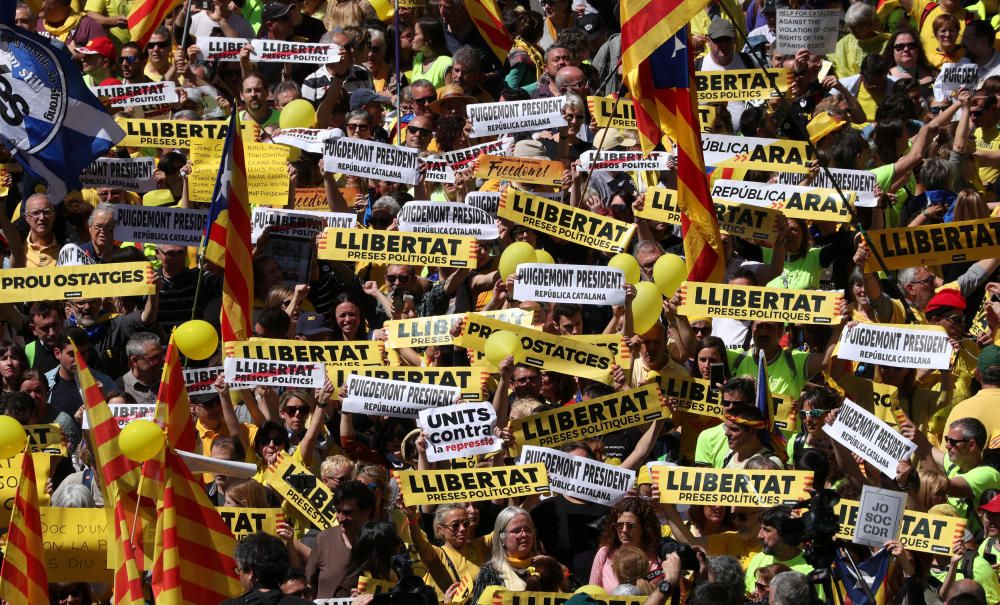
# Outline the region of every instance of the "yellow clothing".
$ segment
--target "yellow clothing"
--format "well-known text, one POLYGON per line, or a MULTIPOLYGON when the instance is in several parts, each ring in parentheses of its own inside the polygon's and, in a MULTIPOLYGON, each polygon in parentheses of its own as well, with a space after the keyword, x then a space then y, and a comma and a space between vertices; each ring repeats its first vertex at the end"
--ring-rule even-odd
MULTIPOLYGON (((997 124, 988 129, 978 128, 974 131, 975 142, 977 150, 990 151, 1000 150, 1000 129, 997 124)), ((979 165, 978 172, 981 182, 985 185, 989 185, 995 182, 1000 174, 1000 168, 983 163, 979 165)))
MULTIPOLYGON (((101 201, 98 196, 97 188, 85 188, 81 190, 81 196, 84 201, 95 207, 101 201)), ((140 194, 130 191, 125 191, 123 197, 123 203, 131 205, 142 205, 142 200, 140 194)))
MULTIPOLYGON (((938 44, 933 31, 933 21, 939 16, 946 12, 936 0, 914 0, 910 13, 911 17, 917 22, 921 42, 929 61, 931 58, 931 54, 937 52, 938 44)), ((966 23, 968 11, 963 8, 953 14, 959 22, 959 34, 956 43, 960 46, 966 23)))
MULTIPOLYGON (((934 417, 930 423, 930 430, 938 435, 943 434, 943 423, 952 407, 970 397, 972 393, 971 388, 980 348, 976 342, 970 339, 960 340, 960 348, 953 358, 951 369, 953 375, 954 389, 949 403, 942 409, 937 410, 934 417)), ((920 386, 940 391, 940 374, 936 372, 927 376, 920 386)))
POLYGON ((861 40, 850 34, 846 35, 838 41, 834 53, 831 58, 837 75, 842 78, 851 75, 858 74, 860 70, 860 65, 865 56, 873 54, 881 54, 890 36, 888 33, 877 33, 869 39, 861 40))
POLYGON ((739 560, 742 568, 745 570, 754 556, 762 551, 762 546, 759 540, 755 537, 751 540, 746 540, 733 530, 721 533, 709 535, 706 539, 707 553, 711 556, 729 555, 739 560))
POLYGON ((43 20, 44 29, 47 33, 65 43, 67 42, 67 38, 75 31, 80 21, 84 15, 77 11, 73 11, 66 19, 61 26, 52 26, 47 22, 43 20))
POLYGON ((940 69, 945 63, 959 63, 964 56, 964 49, 958 48, 952 54, 946 54, 940 51, 936 45, 930 50, 924 50, 929 64, 936 69, 940 69))
POLYGON ((462 600, 471 594, 472 585, 479 573, 481 566, 489 559, 493 534, 479 537, 472 540, 460 551, 446 544, 440 547, 433 545, 429 542, 425 533, 418 525, 408 525, 413 544, 427 569, 424 581, 435 589, 439 596, 443 596, 446 590, 454 583, 460 582, 464 585, 456 596, 456 601, 462 600))
POLYGON ((1000 416, 996 412, 1000 407, 1000 388, 982 388, 976 395, 975 395, 951 407, 943 427, 947 427, 953 422, 961 418, 971 417, 979 419, 986 427, 987 438, 991 439, 1000 434, 1000 416))
POLYGON ((26 267, 31 268, 54 267, 57 262, 60 246, 54 241, 50 245, 42 246, 32 241, 32 233, 29 233, 25 241, 26 253, 26 267))
MULTIPOLYGON (((743 12, 734 0, 719 0, 726 5, 724 9, 720 11, 720 17, 730 22, 729 14, 737 17, 737 21, 733 23, 737 30, 744 35, 746 34, 745 23, 742 18, 743 12)), ((705 10, 701 10, 690 22, 690 34, 694 35, 707 36, 708 29, 712 19, 705 10)), ((738 35, 736 40, 741 40, 743 36, 738 35)))
MULTIPOLYGON (((133 1, 127 0, 87 0, 84 10, 87 12, 91 12, 110 17, 127 17, 133 6, 133 1)), ((105 28, 111 35, 113 40, 118 47, 131 40, 128 28, 118 27, 105 28)))
MULTIPOLYGON (((207 428, 200 419, 197 419, 195 424, 198 435, 201 442, 201 450, 204 455, 209 455, 212 443, 217 437, 230 435, 224 422, 220 422, 219 430, 217 431, 207 428)), ((259 428, 256 424, 244 423, 241 426, 241 432, 240 439, 248 445, 246 462, 255 462, 256 456, 252 450, 253 441, 259 428)))

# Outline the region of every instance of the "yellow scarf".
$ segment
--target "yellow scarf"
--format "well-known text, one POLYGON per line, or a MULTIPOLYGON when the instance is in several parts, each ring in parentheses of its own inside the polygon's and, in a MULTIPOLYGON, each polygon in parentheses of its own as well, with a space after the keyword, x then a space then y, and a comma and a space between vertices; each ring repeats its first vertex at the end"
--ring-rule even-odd
POLYGON ((523 559, 507 555, 507 560, 513 568, 520 570, 524 570, 531 566, 532 561, 533 557, 529 557, 523 559))
POLYGON ((536 46, 524 40, 519 36, 515 38, 513 47, 508 55, 508 59, 517 51, 524 52, 535 67, 535 74, 536 80, 540 77, 544 63, 544 56, 536 46))
POLYGON ((81 13, 73 13, 68 16, 63 24, 57 27, 51 26, 48 22, 44 22, 45 29, 52 37, 57 38, 65 43, 67 37, 77 26, 82 17, 81 13))

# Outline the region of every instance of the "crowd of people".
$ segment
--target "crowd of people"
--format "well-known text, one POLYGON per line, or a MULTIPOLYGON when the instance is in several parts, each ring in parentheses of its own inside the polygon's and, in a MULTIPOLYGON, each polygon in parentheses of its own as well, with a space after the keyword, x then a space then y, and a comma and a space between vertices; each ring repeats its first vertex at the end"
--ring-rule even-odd
MULTIPOLYGON (((439 602, 489 604, 496 590, 573 593, 572 605, 589 605, 613 595, 644 596, 648 605, 661 605, 679 591, 690 604, 803 603, 815 598, 804 549, 802 513, 787 506, 665 505, 648 462, 762 472, 801 467, 805 452, 819 451, 829 464, 824 486, 854 501, 868 485, 905 493, 907 510, 964 521, 948 552, 934 554, 894 539, 882 545, 893 558, 885 584, 892 602, 972 604, 1000 603, 1000 414, 1000 348, 993 344, 1000 321, 1000 257, 927 266, 918 258, 899 271, 872 271, 869 231, 991 219, 1000 207, 1000 59, 996 2, 905 0, 801 3, 800 9, 843 9, 842 32, 833 54, 778 53, 776 0, 712 0, 690 23, 689 47, 699 71, 783 68, 790 74, 786 93, 765 100, 715 103, 703 133, 807 141, 817 152, 800 186, 823 177, 821 166, 873 173, 875 206, 851 208, 849 222, 778 216, 773 246, 721 233, 726 285, 842 292, 833 326, 684 316, 681 293, 664 296, 660 318, 636 334, 630 285, 623 307, 515 300, 515 276, 501 276, 497 262, 509 244, 527 242, 559 263, 605 266, 612 254, 500 218, 498 239, 477 241, 474 267, 458 268, 310 259, 308 279, 295 284, 286 258, 268 254, 269 228, 253 247, 253 337, 313 341, 388 340, 385 321, 518 308, 530 312, 534 328, 571 340, 582 335, 621 334, 631 361, 619 355, 608 384, 506 358, 483 386, 481 400, 494 402, 501 453, 432 463, 416 419, 342 413, 343 387, 230 390, 220 374, 211 390, 190 397, 201 453, 258 465, 255 478, 207 477, 205 489, 216 506, 285 509, 274 535, 254 534, 240 542, 234 556, 246 594, 229 602, 299 603, 316 598, 355 597, 355 605, 368 605, 367 584, 420 576, 439 602), (514 465, 513 420, 659 382, 670 374, 711 381, 723 416, 698 415, 665 396, 670 418, 559 445, 560 452, 635 470, 637 480, 614 506, 557 493, 504 500, 406 506, 394 471, 514 465), (954 352, 947 370, 849 361, 836 354, 843 329, 856 323, 931 326, 948 334, 954 352), (826 433, 847 398, 872 412, 917 446, 889 477, 826 433), (339 524, 320 531, 265 484, 264 473, 282 455, 292 456, 332 492, 339 524), (761 353, 771 396, 789 402, 782 448, 756 402, 761 353), (950 88, 940 76, 956 65, 974 65, 976 81, 950 88), (876 395, 893 391, 892 410, 876 395)), ((563 127, 513 134, 512 156, 562 162, 561 186, 478 179, 471 168, 456 170, 451 183, 419 179, 416 185, 325 172, 320 153, 294 153, 287 166, 290 207, 299 189, 323 188, 331 211, 357 214, 357 229, 399 230, 398 213, 412 200, 461 204, 471 192, 521 190, 638 227, 628 246, 647 282, 660 256, 686 253, 680 225, 640 217, 652 187, 676 188, 676 172, 583 171, 578 161, 583 153, 639 150, 637 131, 598 125, 591 97, 631 98, 622 84, 618 4, 604 0, 501 0, 497 8, 513 44, 499 57, 462 0, 407 2, 386 20, 365 0, 214 0, 179 4, 142 47, 129 39, 127 2, 47 0, 17 6, 16 26, 50 37, 77 61, 88 87, 174 81, 180 102, 153 108, 108 109, 121 119, 220 120, 237 111, 264 144, 280 134, 281 109, 299 98, 315 106, 318 127, 335 135, 399 145, 430 156, 490 141, 472 136, 466 109, 472 104, 562 97, 563 127), (337 44, 339 60, 325 65, 256 61, 250 43, 231 61, 205 60, 209 37, 337 44)), ((72 344, 82 351, 109 404, 156 404, 169 333, 192 316, 219 325, 224 273, 191 247, 116 240, 116 203, 206 208, 188 195, 192 163, 187 147, 117 148, 108 157, 156 159, 155 190, 144 194, 104 185, 52 199, 11 162, 4 174, 3 270, 148 261, 155 267, 155 295, 58 300, 0 305, 0 399, 4 413, 27 425, 58 423, 70 452, 44 481, 54 507, 105 506, 84 419, 72 344)), ((444 337, 441 344, 387 351, 386 366, 456 367, 478 363, 475 354, 444 337)), ((106 584, 53 583, 51 603, 105 603, 106 584)), ((777 183, 778 173, 752 169, 741 176, 751 183, 777 183)), ((881 549, 847 544, 860 564, 881 549)), ((225 351, 210 359, 191 366, 218 367, 225 351)))

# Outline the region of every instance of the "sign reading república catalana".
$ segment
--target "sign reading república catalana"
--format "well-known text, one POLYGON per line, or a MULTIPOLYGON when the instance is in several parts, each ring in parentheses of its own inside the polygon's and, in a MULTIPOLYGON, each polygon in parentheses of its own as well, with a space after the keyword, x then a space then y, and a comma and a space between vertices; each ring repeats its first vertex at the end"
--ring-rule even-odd
POLYGON ((517 279, 514 283, 514 298, 519 301, 560 302, 580 304, 625 305, 624 276, 621 270, 609 267, 596 267, 588 265, 572 265, 533 263, 524 263, 517 267, 517 279))
POLYGON ((467 115, 470 119, 472 130, 471 137, 481 137, 530 131, 534 132, 546 129, 564 127, 567 123, 562 114, 562 109, 566 98, 562 96, 540 99, 532 99, 520 101, 470 104, 466 106, 467 115))
POLYGON ((623 498, 626 492, 634 482, 636 474, 634 471, 545 447, 531 446, 524 446, 518 459, 518 464, 544 463, 548 475, 551 492, 562 494, 603 505, 610 506, 623 498))
POLYGON ((118 188, 141 193, 145 193, 157 189, 154 177, 155 169, 155 159, 148 157, 137 158, 99 158, 81 172, 80 177, 83 184, 89 187, 105 187, 118 188))
POLYGON ((416 418, 420 410, 451 405, 460 397, 460 390, 456 387, 440 386, 383 379, 352 374, 347 379, 347 396, 343 402, 343 411, 368 415, 399 417, 404 418, 416 418))
POLYGON ((837 357, 847 360, 911 368, 927 368, 947 370, 950 366, 953 349, 950 339, 944 329, 939 326, 923 326, 857 323, 844 329, 841 335, 837 351, 837 357))
POLYGON ((420 233, 434 233, 471 236, 483 240, 492 240, 499 238, 499 230, 495 218, 490 216, 486 211, 463 203, 423 201, 410 201, 402 207, 397 217, 401 231, 420 233))
POLYGON ((362 139, 345 137, 325 139, 324 144, 324 172, 356 176, 412 185, 417 184, 419 150, 390 145, 362 139))
POLYGON ((916 445, 885 423, 850 400, 845 399, 832 425, 824 425, 823 430, 833 439, 851 451, 856 453, 889 477, 896 477, 898 462, 908 457, 916 450, 916 445))
POLYGON ((114 236, 117 241, 131 241, 163 245, 194 246, 200 245, 204 235, 208 215, 207 210, 117 204, 115 208, 115 220, 114 236))
MULTIPOLYGON (((771 208, 722 200, 712 200, 721 231, 755 242, 773 246, 776 236, 779 212, 771 208)), ((681 213, 677 205, 677 191, 660 187, 652 187, 647 190, 642 209, 636 212, 636 217, 674 224, 681 224, 681 213)))

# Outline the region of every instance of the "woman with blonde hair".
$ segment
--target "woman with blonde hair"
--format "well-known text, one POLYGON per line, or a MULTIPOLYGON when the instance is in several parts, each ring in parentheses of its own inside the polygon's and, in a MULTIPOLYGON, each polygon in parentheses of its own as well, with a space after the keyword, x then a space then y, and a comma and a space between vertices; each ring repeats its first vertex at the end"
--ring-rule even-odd
POLYGON ((647 555, 639 548, 631 545, 626 545, 619 548, 612 557, 611 568, 621 583, 611 593, 615 595, 647 596, 653 593, 653 585, 645 578, 649 571, 649 563, 647 555))
POLYGON ((364 27, 367 18, 364 7, 364 3, 357 0, 350 0, 343 2, 336 0, 330 0, 327 5, 326 16, 324 21, 328 31, 334 31, 349 26, 360 27, 364 27))
POLYGON ((983 199, 982 195, 974 189, 970 188, 966 188, 959 192, 956 198, 951 222, 990 218, 990 210, 983 199))
POLYGON ((267 488, 251 478, 238 483, 230 485, 227 490, 225 496, 225 506, 248 508, 267 508, 273 505, 269 501, 267 488))
POLYGON ((341 484, 352 479, 354 472, 355 463, 349 457, 339 454, 326 457, 320 465, 320 479, 330 490, 334 490, 341 484))

